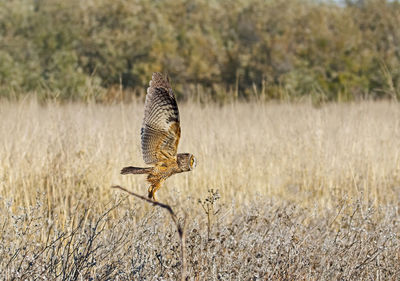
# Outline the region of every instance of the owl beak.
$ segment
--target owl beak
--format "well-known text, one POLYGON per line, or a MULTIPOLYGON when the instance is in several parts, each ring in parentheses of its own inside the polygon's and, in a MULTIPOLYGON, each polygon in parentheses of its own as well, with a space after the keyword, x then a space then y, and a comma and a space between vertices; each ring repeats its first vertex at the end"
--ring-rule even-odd
POLYGON ((193 160, 192 171, 195 167, 196 169, 197 164, 197 160, 193 155, 193 160))

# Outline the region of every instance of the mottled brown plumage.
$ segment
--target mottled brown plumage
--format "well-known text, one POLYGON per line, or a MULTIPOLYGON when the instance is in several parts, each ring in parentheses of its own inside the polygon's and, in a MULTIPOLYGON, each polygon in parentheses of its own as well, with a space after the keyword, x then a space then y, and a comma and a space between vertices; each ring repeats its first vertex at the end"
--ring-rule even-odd
POLYGON ((168 78, 159 73, 153 73, 152 79, 148 88, 146 97, 144 117, 141 132, 141 141, 142 153, 145 163, 155 165, 152 167, 144 168, 130 167, 126 167, 121 170, 121 174, 148 174, 147 180, 150 184, 149 191, 149 198, 155 199, 155 192, 160 188, 162 183, 169 177, 174 174, 191 170, 195 168, 196 164, 196 159, 192 154, 186 153, 177 154, 177 149, 181 133, 178 107, 176 101, 174 94, 169 83, 168 78))

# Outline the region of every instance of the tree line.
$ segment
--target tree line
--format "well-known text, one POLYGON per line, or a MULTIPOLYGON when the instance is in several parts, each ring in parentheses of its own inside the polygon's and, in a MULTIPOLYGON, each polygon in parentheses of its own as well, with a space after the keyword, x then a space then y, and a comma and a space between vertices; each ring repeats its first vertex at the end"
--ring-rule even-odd
POLYGON ((159 0, 155 1, 139 0, 103 0, 91 1, 69 0, 14 0, 0 2, 0 97, 17 97, 34 92, 40 97, 79 100, 88 98, 103 101, 118 99, 129 99, 133 96, 142 95, 153 71, 168 72, 179 98, 197 97, 208 100, 245 99, 255 98, 262 99, 294 100, 309 97, 323 101, 349 101, 362 98, 400 98, 400 1, 371 0, 347 1, 340 5, 335 2, 303 0, 159 0))

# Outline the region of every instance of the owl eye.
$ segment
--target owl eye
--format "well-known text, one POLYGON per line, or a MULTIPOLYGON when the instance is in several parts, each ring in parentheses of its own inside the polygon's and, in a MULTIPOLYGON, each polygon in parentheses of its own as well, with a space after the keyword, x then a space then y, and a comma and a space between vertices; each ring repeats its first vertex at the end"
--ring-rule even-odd
POLYGON ((190 166, 193 166, 194 161, 193 156, 192 156, 190 160, 190 166))

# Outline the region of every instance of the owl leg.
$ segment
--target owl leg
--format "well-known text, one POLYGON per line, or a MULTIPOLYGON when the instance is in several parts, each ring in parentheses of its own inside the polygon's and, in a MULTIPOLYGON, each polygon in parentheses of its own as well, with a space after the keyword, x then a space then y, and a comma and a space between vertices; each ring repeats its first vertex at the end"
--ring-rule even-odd
POLYGON ((155 184, 150 186, 148 190, 148 197, 153 200, 156 201, 157 201, 155 196, 155 192, 161 187, 161 182, 155 184))
POLYGON ((159 183, 153 187, 153 200, 155 200, 156 202, 155 193, 161 186, 161 182, 159 183))
POLYGON ((154 201, 154 195, 153 191, 154 187, 152 184, 148 189, 148 197, 149 199, 153 199, 154 201))

